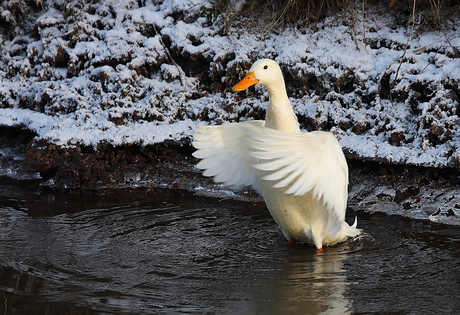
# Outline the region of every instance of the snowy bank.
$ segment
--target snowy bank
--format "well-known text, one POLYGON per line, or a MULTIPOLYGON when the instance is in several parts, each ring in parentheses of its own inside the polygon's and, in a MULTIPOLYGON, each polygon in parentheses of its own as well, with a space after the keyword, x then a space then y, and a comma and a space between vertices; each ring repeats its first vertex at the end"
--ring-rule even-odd
POLYGON ((364 20, 350 27, 347 17, 335 16, 313 26, 277 28, 269 34, 254 21, 243 16, 233 20, 227 35, 225 31, 227 21, 224 14, 213 16, 213 1, 192 0, 160 1, 99 1, 94 4, 47 0, 42 6, 18 8, 6 1, 1 5, 4 29, 0 38, 2 53, 0 60, 0 126, 23 126, 35 132, 39 138, 63 145, 78 143, 96 147, 102 140, 118 146, 132 143, 147 145, 170 139, 189 137, 195 130, 195 121, 212 124, 251 119, 262 119, 268 96, 261 87, 239 95, 228 91, 255 59, 272 58, 280 63, 285 73, 289 94, 303 128, 331 130, 338 136, 344 148, 360 158, 428 166, 458 166, 460 162, 458 116, 460 61, 456 48, 460 46, 459 25, 452 24, 449 31, 413 33, 409 43, 410 27, 396 26, 391 17, 371 11, 364 20), (243 31, 242 25, 251 25, 251 29, 243 31))

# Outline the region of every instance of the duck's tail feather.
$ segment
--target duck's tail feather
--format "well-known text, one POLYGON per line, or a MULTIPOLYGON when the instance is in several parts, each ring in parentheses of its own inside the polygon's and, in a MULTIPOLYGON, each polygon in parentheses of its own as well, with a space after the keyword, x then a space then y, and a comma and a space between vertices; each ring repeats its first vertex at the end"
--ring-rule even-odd
POLYGON ((353 237, 357 236, 358 235, 362 232, 362 230, 357 228, 357 217, 355 217, 355 219, 354 224, 350 226, 347 222, 344 221, 342 224, 342 228, 341 232, 342 232, 344 236, 353 237))

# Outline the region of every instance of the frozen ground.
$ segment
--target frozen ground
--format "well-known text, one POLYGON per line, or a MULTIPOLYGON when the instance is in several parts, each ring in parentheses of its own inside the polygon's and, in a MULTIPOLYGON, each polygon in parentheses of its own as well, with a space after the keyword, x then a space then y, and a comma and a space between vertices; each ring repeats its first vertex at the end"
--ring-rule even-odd
POLYGON ((306 130, 320 129, 333 131, 349 156, 380 162, 456 168, 460 167, 459 128, 460 31, 458 21, 446 21, 446 29, 429 32, 422 16, 418 15, 411 32, 412 20, 408 17, 401 23, 397 14, 388 15, 385 8, 368 10, 363 22, 362 14, 333 16, 315 25, 271 26, 269 17, 254 19, 244 13, 244 1, 234 1, 227 15, 216 11, 212 1, 200 0, 137 1, 127 0, 75 1, 53 0, 35 1, 11 0, 0 4, 0 126, 20 126, 36 133, 37 137, 58 145, 81 145, 95 148, 102 142, 118 146, 135 144, 142 146, 190 137, 197 124, 216 124, 262 118, 269 98, 261 86, 239 94, 230 92, 230 87, 239 80, 254 61, 260 58, 273 58, 280 64, 284 72, 289 95, 302 127, 306 130))
POLYGON ((49 0, 31 10, 19 1, 2 2, 1 15, 5 29, 0 38, 2 53, 0 60, 0 125, 22 125, 36 132, 38 136, 59 144, 78 143, 95 146, 102 140, 118 145, 129 143, 148 144, 190 136, 195 128, 195 122, 201 119, 213 124, 262 116, 268 99, 262 88, 239 97, 228 90, 254 60, 267 57, 277 60, 285 71, 294 108, 307 129, 307 122, 315 128, 329 129, 337 134, 345 148, 363 157, 384 159, 388 161, 437 166, 457 165, 459 153, 458 107, 460 64, 456 49, 460 46, 460 32, 453 23, 450 30, 417 34, 417 24, 398 73, 395 86, 391 89, 394 107, 389 100, 388 86, 393 84, 410 32, 410 27, 395 27, 391 17, 372 12, 365 19, 365 36, 359 15, 353 29, 347 17, 332 17, 314 27, 289 27, 269 33, 255 22, 243 18, 230 24, 228 36, 224 34, 225 16, 212 16, 212 2, 199 0, 145 1, 145 6, 139 8, 139 1, 99 1, 95 4, 49 0))

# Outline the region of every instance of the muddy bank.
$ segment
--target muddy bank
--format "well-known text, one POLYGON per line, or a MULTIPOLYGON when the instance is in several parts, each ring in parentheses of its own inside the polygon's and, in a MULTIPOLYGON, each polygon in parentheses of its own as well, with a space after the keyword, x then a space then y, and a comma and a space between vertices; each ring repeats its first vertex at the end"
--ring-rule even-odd
MULTIPOLYGON (((178 142, 167 142, 145 147, 135 146, 113 147, 109 145, 102 145, 96 149, 75 145, 71 147, 63 147, 41 140, 36 140, 31 132, 16 128, 1 128, 0 155, 3 172, 2 181, 14 180, 18 184, 26 182, 58 193, 91 195, 98 196, 132 192, 137 190, 138 195, 155 193, 155 189, 166 188, 173 190, 186 190, 201 195, 222 198, 231 198, 250 202, 263 203, 262 199, 248 187, 226 187, 202 176, 200 171, 193 167, 198 161, 190 155, 194 150, 190 143, 190 137, 178 142)), ((456 197, 459 191, 460 176, 455 168, 431 168, 381 163, 356 159, 353 155, 345 151, 348 160, 350 176, 349 195, 349 210, 371 212, 381 212, 451 224, 460 224, 460 203, 456 197)))
POLYGON ((195 175, 191 163, 193 149, 191 148, 189 138, 179 142, 167 141, 157 145, 143 147, 134 145, 132 146, 114 147, 110 145, 101 143, 97 148, 87 147, 78 144, 64 147, 42 140, 37 140, 34 134, 25 129, 11 128, 0 128, 0 133, 3 135, 0 140, 1 158, 3 169, 9 168, 11 172, 2 175, 19 180, 38 180, 40 185, 55 189, 57 192, 80 193, 87 195, 98 194, 104 194, 106 190, 111 190, 120 188, 148 186, 167 188, 192 188, 196 186, 190 182, 195 175))

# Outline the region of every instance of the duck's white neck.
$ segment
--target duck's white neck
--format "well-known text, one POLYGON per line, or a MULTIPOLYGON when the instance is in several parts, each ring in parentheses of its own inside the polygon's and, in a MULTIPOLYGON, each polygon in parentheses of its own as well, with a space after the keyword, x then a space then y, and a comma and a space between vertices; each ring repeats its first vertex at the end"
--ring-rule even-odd
POLYGON ((284 80, 279 84, 266 86, 269 94, 269 104, 266 112, 265 127, 275 129, 281 131, 293 133, 300 133, 299 123, 287 95, 285 88, 284 80))

